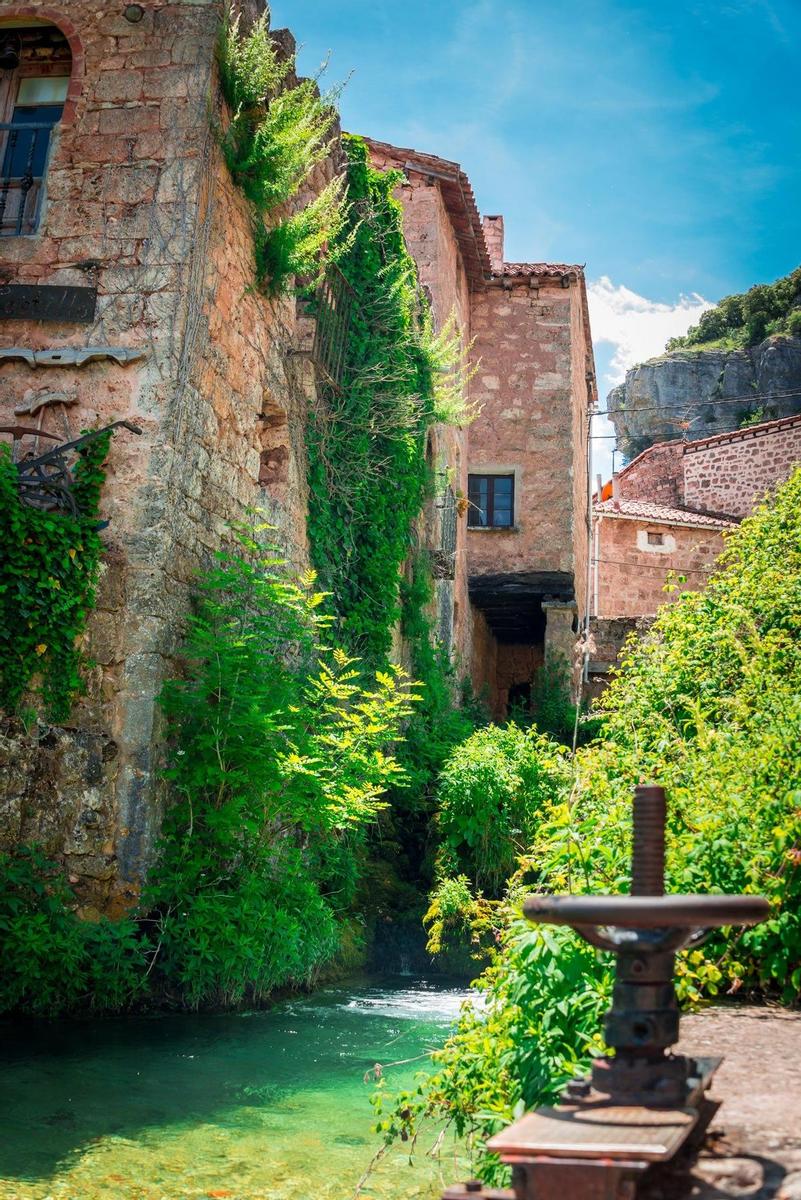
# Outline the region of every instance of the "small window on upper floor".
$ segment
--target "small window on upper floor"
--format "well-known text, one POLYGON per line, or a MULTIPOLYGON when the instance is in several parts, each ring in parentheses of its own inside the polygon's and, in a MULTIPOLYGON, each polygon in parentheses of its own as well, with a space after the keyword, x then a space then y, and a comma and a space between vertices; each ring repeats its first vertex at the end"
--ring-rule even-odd
POLYGON ((514 523, 514 474, 485 475, 471 474, 468 478, 468 528, 511 528, 514 523))
POLYGON ((0 236, 15 236, 34 233, 38 227, 53 131, 61 118, 69 87, 71 62, 69 47, 62 33, 53 26, 44 25, 28 28, 11 28, 0 26, 0 63, 7 64, 0 72, 0 236))
POLYGON ((653 532, 649 531, 647 534, 647 542, 649 545, 660 546, 664 544, 664 535, 660 532, 653 532))

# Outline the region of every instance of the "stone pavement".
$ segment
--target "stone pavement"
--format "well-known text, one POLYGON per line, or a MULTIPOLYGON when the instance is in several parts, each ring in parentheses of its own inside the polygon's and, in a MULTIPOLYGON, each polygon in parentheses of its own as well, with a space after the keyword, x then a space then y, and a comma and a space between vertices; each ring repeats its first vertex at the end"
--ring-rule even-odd
POLYGON ((709 1200, 801 1200, 801 1014, 775 1007, 716 1007, 682 1019, 682 1052, 725 1057, 709 1095, 724 1103, 711 1124, 703 1149, 689 1175, 678 1175, 646 1189, 649 1200, 677 1200, 678 1196, 709 1200))

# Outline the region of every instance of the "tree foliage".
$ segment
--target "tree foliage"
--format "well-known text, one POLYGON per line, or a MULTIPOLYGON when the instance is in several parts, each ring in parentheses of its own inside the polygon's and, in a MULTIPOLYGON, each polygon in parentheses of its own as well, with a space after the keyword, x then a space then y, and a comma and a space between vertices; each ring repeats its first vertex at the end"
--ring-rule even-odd
MULTIPOLYGON (((388 1139, 413 1132, 422 1113, 439 1118, 480 1141, 525 1108, 554 1098, 559 1087, 601 1049, 597 1033, 610 990, 610 962, 571 932, 528 927, 518 918, 520 892, 534 888, 550 892, 619 892, 629 889, 632 789, 642 779, 666 785, 670 798, 667 855, 667 891, 763 893, 771 901, 771 918, 751 930, 718 932, 704 947, 681 955, 678 968, 679 995, 692 1004, 721 992, 772 995, 790 1003, 801 994, 801 764, 796 750, 801 741, 801 470, 774 497, 730 535, 720 566, 703 592, 686 594, 661 610, 648 636, 630 645, 615 680, 605 695, 602 739, 579 751, 572 795, 544 806, 496 921, 503 948, 479 981, 485 1003, 466 1008, 456 1029, 414 1094, 378 1098, 380 1127, 388 1139)), ((479 1168, 487 1179, 499 1178, 498 1163, 485 1157, 479 1168)), ((491 768, 495 778, 512 769, 499 742, 505 762, 491 768)), ((462 747, 451 760, 458 772, 462 747)))
POLYGON ((713 343, 737 348, 754 346, 771 334, 785 333, 795 336, 801 335, 801 266, 772 284, 757 284, 745 293, 725 297, 713 308, 704 313, 696 326, 691 326, 686 335, 670 339, 666 347, 667 351, 697 347, 702 348, 713 343))

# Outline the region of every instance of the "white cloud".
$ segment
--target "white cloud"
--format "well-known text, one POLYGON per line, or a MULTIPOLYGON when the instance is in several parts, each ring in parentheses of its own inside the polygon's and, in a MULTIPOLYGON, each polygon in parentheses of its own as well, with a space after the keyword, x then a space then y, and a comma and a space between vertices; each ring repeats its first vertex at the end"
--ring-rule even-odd
POLYGON ((609 343, 615 348, 604 382, 610 387, 623 381, 627 369, 662 352, 668 339, 685 333, 713 304, 696 293, 680 297, 673 305, 650 300, 622 285, 614 285, 607 275, 588 285, 588 296, 592 334, 595 343, 609 343))
MULTIPOLYGON (((652 301, 621 285, 615 285, 606 275, 588 285, 588 298, 592 332, 600 371, 602 362, 609 363, 599 383, 600 407, 604 409, 606 392, 624 379, 626 371, 633 366, 663 352, 667 339, 685 333, 712 304, 697 294, 682 296, 673 304, 652 301)), ((607 417, 599 415, 593 419, 592 472, 608 479, 618 464, 613 453, 615 442, 613 426, 607 417)))

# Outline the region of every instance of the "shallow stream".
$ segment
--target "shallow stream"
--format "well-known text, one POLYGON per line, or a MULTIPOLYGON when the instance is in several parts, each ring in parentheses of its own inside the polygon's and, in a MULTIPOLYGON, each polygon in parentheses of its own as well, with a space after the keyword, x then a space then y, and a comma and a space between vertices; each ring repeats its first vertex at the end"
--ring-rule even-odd
MULTIPOLYGON (((364 1078, 376 1065, 414 1059, 384 1072, 391 1088, 408 1087, 426 1063, 425 1050, 442 1044, 467 992, 462 988, 395 977, 328 988, 265 1011, 222 1015, 160 1016, 79 1023, 0 1027, 4 1050, 0 1064, 0 1200, 349 1200, 381 1141, 371 1130, 374 1118, 368 1099, 375 1086, 364 1078)), ((401 1144, 380 1161, 360 1191, 364 1200, 399 1200, 437 1196, 445 1183, 465 1176, 466 1165, 457 1161, 453 1145, 445 1144, 437 1162, 425 1155, 435 1136, 433 1129, 420 1139, 413 1167, 401 1144)))

